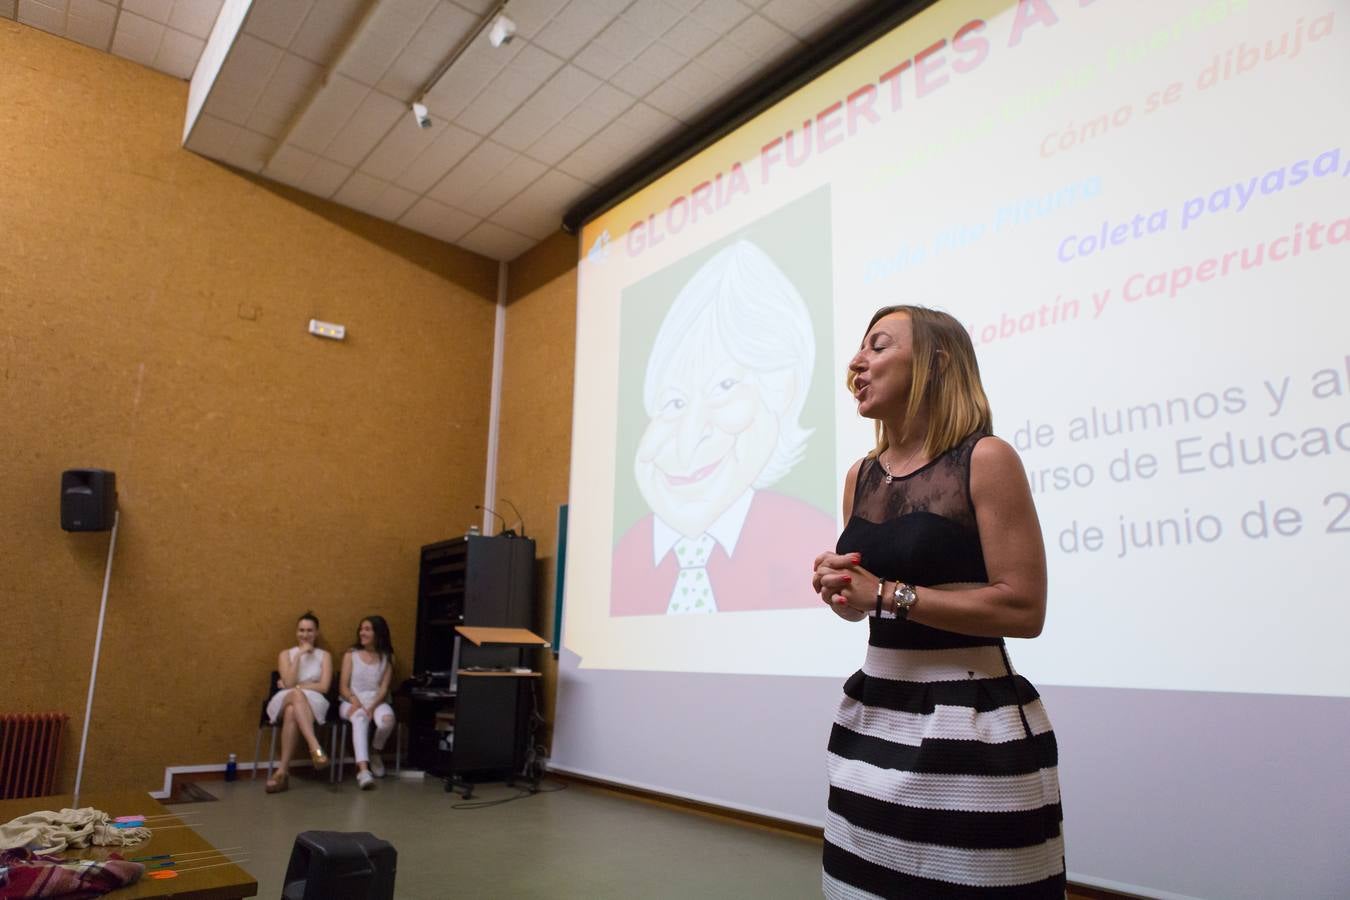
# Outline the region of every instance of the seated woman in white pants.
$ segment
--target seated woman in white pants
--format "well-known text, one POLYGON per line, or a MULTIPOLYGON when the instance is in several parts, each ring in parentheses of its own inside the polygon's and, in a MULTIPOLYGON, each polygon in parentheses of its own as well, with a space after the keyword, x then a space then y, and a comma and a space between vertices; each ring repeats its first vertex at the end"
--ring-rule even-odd
POLYGON ((369 616, 359 624, 356 644, 345 654, 342 664, 340 686, 341 699, 340 716, 351 723, 352 741, 357 767, 357 783, 362 790, 374 787, 374 777, 383 777, 385 770, 380 754, 395 726, 394 712, 388 702, 394 655, 387 622, 380 616, 369 616), (369 752, 369 727, 373 723, 376 729, 373 743, 374 755, 369 752))

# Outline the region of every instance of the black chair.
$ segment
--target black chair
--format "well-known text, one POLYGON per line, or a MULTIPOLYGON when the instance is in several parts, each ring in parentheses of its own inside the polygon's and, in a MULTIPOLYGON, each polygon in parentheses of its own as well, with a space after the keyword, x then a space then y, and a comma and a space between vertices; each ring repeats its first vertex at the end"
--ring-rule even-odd
POLYGON ((285 876, 282 900, 393 900, 396 873, 397 853, 393 846, 367 832, 306 831, 299 834, 295 840, 285 876))
POLYGON ((271 728, 271 738, 267 771, 267 776, 270 781, 275 757, 276 731, 278 727, 270 722, 267 712, 267 708, 272 698, 279 689, 277 685, 281 675, 276 669, 270 673, 268 684, 268 692, 262 703, 257 734, 255 741, 255 754, 252 779, 256 780, 259 767, 261 736, 264 728, 271 728))

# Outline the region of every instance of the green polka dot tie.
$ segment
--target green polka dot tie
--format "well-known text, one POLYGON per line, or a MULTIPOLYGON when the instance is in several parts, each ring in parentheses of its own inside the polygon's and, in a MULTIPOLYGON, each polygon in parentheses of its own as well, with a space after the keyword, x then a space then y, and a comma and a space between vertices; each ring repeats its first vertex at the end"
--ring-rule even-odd
POLYGON ((706 566, 714 546, 714 539, 706 533, 696 538, 682 538, 674 545, 674 553, 680 568, 667 610, 667 615, 711 613, 716 611, 716 604, 706 566))

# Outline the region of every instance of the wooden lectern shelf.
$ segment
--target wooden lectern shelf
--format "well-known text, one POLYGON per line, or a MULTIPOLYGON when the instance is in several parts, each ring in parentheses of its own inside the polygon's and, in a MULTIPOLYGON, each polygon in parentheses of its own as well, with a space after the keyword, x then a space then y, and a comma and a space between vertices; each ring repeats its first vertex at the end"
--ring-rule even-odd
POLYGON ((466 638, 476 646, 492 645, 505 646, 550 646, 550 642, 528 630, 521 628, 457 626, 455 630, 466 638))

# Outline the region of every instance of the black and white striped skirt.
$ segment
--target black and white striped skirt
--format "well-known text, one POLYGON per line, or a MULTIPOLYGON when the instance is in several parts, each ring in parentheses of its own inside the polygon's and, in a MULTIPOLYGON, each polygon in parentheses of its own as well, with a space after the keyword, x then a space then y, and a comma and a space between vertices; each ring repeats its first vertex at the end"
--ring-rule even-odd
POLYGON ((830 790, 825 832, 823 890, 828 898, 1063 898, 1066 887, 1055 737, 1036 689, 1024 678, 1011 672, 1001 645, 915 651, 869 646, 865 666, 847 681, 829 741, 828 764, 830 790))

